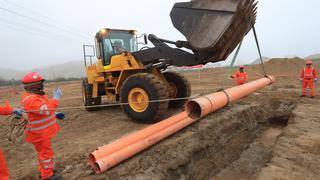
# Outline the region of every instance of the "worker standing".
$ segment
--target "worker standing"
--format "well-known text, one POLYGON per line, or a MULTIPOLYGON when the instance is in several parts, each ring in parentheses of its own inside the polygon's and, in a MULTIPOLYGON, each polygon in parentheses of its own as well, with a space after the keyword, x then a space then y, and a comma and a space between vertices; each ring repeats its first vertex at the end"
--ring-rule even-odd
POLYGON ((44 84, 45 80, 36 72, 32 72, 25 75, 22 80, 24 86, 25 92, 22 97, 21 106, 23 110, 27 112, 28 119, 28 123, 25 130, 26 136, 26 141, 33 144, 38 154, 38 159, 39 163, 38 170, 40 171, 42 179, 55 180, 61 179, 61 177, 58 173, 53 171, 54 167, 53 158, 54 154, 51 143, 51 139, 58 133, 59 127, 56 121, 55 111, 58 106, 60 97, 61 97, 62 93, 60 89, 56 89, 53 93, 53 99, 49 99, 45 94, 44 89, 44 84))
POLYGON ((317 83, 318 79, 317 80, 317 75, 316 68, 315 70, 312 66, 312 62, 311 60, 307 60, 306 63, 306 67, 302 69, 300 75, 301 73, 300 79, 301 77, 302 85, 302 95, 300 96, 305 97, 306 95, 306 89, 308 86, 310 90, 310 94, 311 98, 314 98, 316 94, 315 93, 315 84, 313 83, 317 83))
MULTIPOLYGON (((6 161, 1 148, 0 149, 0 180, 8 180, 9 178, 9 171, 7 166, 6 161)), ((0 115, 9 115, 13 113, 17 114, 18 115, 22 115, 22 110, 18 108, 12 108, 9 104, 7 102, 5 106, 0 106, 0 115)))
POLYGON ((246 72, 244 72, 244 67, 242 64, 239 68, 239 70, 232 75, 230 77, 234 79, 236 79, 236 81, 237 85, 241 85, 245 83, 246 83, 246 82, 248 78, 248 76, 246 72))

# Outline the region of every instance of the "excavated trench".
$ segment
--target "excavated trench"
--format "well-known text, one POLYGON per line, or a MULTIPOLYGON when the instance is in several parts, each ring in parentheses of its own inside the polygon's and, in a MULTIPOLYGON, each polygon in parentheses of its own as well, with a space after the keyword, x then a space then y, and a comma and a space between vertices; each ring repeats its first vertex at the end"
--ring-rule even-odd
POLYGON ((272 99, 267 102, 259 103, 249 103, 241 102, 230 106, 210 115, 191 126, 174 135, 168 139, 158 144, 123 163, 98 177, 104 179, 236 179, 248 179, 254 176, 272 157, 272 148, 286 126, 295 106, 294 102, 287 100, 282 100, 272 99))

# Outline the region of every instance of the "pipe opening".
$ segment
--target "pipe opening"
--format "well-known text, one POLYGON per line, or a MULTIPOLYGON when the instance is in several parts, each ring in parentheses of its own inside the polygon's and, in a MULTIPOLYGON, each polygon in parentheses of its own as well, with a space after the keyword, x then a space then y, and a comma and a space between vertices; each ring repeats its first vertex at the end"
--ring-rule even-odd
POLYGON ((101 171, 100 167, 98 163, 94 163, 94 164, 93 168, 96 174, 99 174, 101 171))
POLYGON ((89 157, 89 163, 91 166, 95 166, 94 165, 96 161, 95 157, 93 156, 95 155, 90 154, 89 157))
POLYGON ((189 117, 193 119, 197 119, 201 117, 202 111, 202 110, 199 104, 195 101, 190 101, 186 104, 186 108, 185 108, 187 113, 189 117))

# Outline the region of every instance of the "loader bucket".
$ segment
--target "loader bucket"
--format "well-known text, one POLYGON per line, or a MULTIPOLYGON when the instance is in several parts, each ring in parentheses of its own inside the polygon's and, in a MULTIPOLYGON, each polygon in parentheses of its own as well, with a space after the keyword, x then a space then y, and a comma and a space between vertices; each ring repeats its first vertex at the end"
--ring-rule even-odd
POLYGON ((209 61, 213 62, 225 60, 249 31, 255 22, 256 16, 256 4, 255 0, 191 0, 191 2, 176 3, 172 9, 170 16, 174 27, 184 35, 191 46, 192 49, 201 53, 210 54, 209 61))

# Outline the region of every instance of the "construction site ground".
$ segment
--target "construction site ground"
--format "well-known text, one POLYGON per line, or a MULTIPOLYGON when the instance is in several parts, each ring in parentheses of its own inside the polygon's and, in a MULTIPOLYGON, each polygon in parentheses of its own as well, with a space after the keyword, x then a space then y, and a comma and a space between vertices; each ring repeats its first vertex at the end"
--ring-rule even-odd
MULTIPOLYGON (((59 133, 53 140, 53 147, 55 151, 55 167, 66 179, 223 179, 320 179, 320 98, 319 85, 317 89, 319 96, 314 99, 307 97, 301 99, 301 83, 299 79, 299 71, 304 65, 304 61, 297 59, 273 59, 265 65, 269 74, 277 75, 277 83, 250 95, 204 118, 187 128, 171 136, 165 140, 129 159, 119 165, 100 175, 96 175, 87 163, 88 155, 98 147, 109 143, 119 138, 141 129, 149 125, 135 122, 126 117, 119 106, 102 108, 95 112, 88 112, 77 106, 82 106, 81 87, 81 81, 50 83, 46 84, 49 96, 56 86, 61 87, 64 93, 59 107, 71 107, 75 109, 65 109, 66 119, 58 122, 61 128, 59 133)), ((37 155, 32 145, 25 142, 23 137, 16 142, 7 141, 8 126, 5 117, 0 117, 0 146, 4 151, 11 173, 11 179, 39 179, 39 174, 37 170, 37 155)), ((221 88, 222 80, 226 71, 225 67, 191 71, 184 73, 192 83, 192 95, 196 96, 213 92, 221 88)), ((9 99, 13 105, 18 105, 23 89, 19 87, 17 97, 12 98, 8 87, 2 87, 0 91, 0 100, 9 99)), ((251 81, 263 77, 260 65, 253 65, 246 68, 251 81)), ((167 117, 178 112, 183 109, 169 109, 167 117)), ((234 86, 234 81, 227 78, 226 87, 234 86)), ((320 67, 318 62, 315 67, 320 67)))

